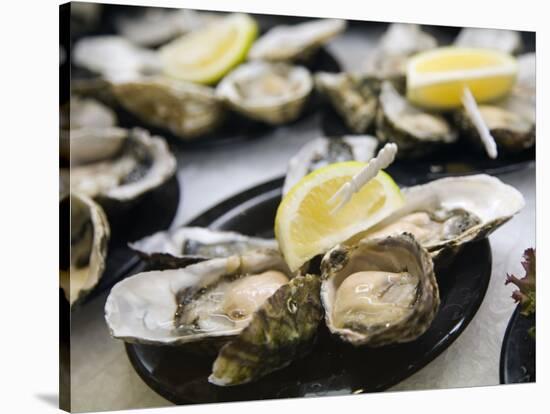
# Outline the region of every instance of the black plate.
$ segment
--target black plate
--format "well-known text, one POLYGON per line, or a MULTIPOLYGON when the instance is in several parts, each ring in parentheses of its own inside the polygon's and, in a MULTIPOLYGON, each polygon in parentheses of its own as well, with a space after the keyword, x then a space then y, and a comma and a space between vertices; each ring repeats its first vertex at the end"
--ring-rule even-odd
MULTIPOLYGON (((455 340, 472 319, 483 300, 491 274, 491 249, 487 239, 465 246, 449 270, 437 275, 441 297, 441 307, 430 329, 418 339, 409 343, 374 349, 357 349, 337 341, 330 335, 324 325, 320 328, 318 341, 311 354, 282 370, 269 375, 259 381, 252 384, 226 388, 214 386, 206 382, 214 359, 185 353, 180 348, 132 344, 127 344, 126 348, 130 361, 143 380, 160 395, 177 404, 217 402, 299 397, 372 392, 384 390, 416 372, 435 358, 455 340)), ((250 189, 223 202, 193 220, 190 225, 210 226, 215 229, 232 230, 251 235, 272 237, 275 213, 281 198, 282 179, 277 179, 250 189)))
POLYGON ((500 360, 500 384, 536 382, 536 345, 535 340, 528 333, 528 329, 535 326, 535 315, 528 317, 522 315, 518 306, 512 316, 507 327, 503 341, 500 360))

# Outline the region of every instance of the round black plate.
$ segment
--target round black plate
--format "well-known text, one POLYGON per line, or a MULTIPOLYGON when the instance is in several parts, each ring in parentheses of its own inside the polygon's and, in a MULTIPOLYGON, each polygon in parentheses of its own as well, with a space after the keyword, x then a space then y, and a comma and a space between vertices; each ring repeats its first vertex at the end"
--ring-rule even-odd
MULTIPOLYGON (((441 301, 441 307, 432 325, 426 333, 413 342, 374 349, 363 348, 357 349, 334 339, 323 325, 320 329, 317 343, 310 355, 292 363, 289 367, 269 375, 252 384, 225 388, 212 385, 206 381, 214 358, 184 353, 181 348, 132 344, 126 344, 127 353, 132 364, 143 380, 160 395, 177 404, 254 400, 359 393, 381 391, 399 382, 428 364, 454 341, 473 318, 484 297, 491 274, 491 252, 488 240, 482 240, 465 247, 447 271, 438 273, 441 301)), ((280 201, 282 179, 277 179, 253 188, 226 200, 193 220, 190 225, 209 226, 216 229, 232 230, 251 235, 272 237, 275 213, 280 201)))
POLYGON ((536 345, 535 341, 528 333, 528 329, 535 326, 535 315, 528 317, 522 315, 518 306, 512 316, 507 327, 503 341, 500 362, 500 384, 536 382, 536 345))

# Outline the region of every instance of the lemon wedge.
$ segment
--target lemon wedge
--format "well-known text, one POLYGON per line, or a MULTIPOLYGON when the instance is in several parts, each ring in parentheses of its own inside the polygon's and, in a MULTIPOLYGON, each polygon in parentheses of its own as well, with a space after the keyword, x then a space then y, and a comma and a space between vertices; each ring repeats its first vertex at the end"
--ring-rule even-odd
POLYGON ((219 21, 214 22, 202 29, 186 34, 164 46, 160 50, 160 57, 165 74, 174 78, 204 84, 214 84, 233 68, 245 59, 249 49, 256 38, 258 33, 258 27, 254 19, 245 14, 232 14, 219 21))
POLYGON ((504 96, 511 90, 516 80, 518 66, 515 58, 508 54, 490 49, 454 47, 450 46, 435 49, 417 54, 410 59, 407 64, 407 98, 414 104, 433 109, 450 109, 460 107, 464 88, 469 88, 477 102, 487 102, 504 96))
POLYGON ((390 176, 382 171, 352 196, 350 201, 335 213, 331 215, 331 208, 326 201, 344 184, 365 167, 366 163, 351 161, 332 164, 317 170, 304 177, 286 194, 278 208, 275 221, 275 234, 280 250, 291 270, 295 271, 307 261, 317 255, 323 253, 338 244, 345 241, 356 234, 369 228, 402 206, 404 202, 399 188, 390 176))

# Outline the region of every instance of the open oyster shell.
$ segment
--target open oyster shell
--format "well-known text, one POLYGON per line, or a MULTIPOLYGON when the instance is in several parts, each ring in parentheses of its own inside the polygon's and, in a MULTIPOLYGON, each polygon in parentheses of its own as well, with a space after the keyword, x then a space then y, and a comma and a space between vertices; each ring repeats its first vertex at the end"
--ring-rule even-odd
POLYGON ((442 116, 416 107, 409 103, 406 98, 399 94, 391 82, 386 81, 382 83, 379 99, 379 107, 376 120, 376 134, 381 142, 395 142, 399 147, 399 156, 406 158, 422 157, 456 141, 458 135, 449 122, 442 116))
POLYGON ((302 178, 311 172, 326 165, 333 163, 353 160, 363 162, 369 161, 375 154, 378 142, 375 137, 366 135, 362 136, 346 136, 335 138, 320 137, 308 142, 290 159, 285 180, 283 187, 283 194, 285 194, 302 178))
POLYGON ((430 255, 409 233, 377 239, 365 239, 352 246, 337 246, 328 252, 323 258, 321 266, 323 280, 321 290, 321 297, 325 312, 326 323, 330 331, 346 341, 356 346, 364 345, 375 346, 412 341, 424 333, 430 326, 437 312, 440 303, 438 286, 436 280, 430 255))
POLYGON ((176 161, 163 139, 155 136, 150 136, 146 130, 137 128, 130 130, 123 149, 118 156, 91 163, 70 166, 70 179, 71 191, 75 191, 97 199, 106 201, 110 200, 125 202, 133 200, 150 190, 157 188, 173 176, 176 168, 176 161))
POLYGON ((288 283, 292 276, 282 258, 276 251, 254 251, 246 254, 208 260, 182 268, 160 271, 143 272, 123 280, 113 287, 105 305, 105 318, 113 337, 130 342, 169 345, 178 345, 204 342, 225 343, 228 339, 237 335, 251 322, 257 309, 280 287, 288 283))
POLYGON ((160 76, 138 78, 125 82, 113 82, 112 91, 117 100, 125 109, 134 114, 149 124, 169 130, 177 136, 185 140, 192 139, 212 131, 219 125, 223 118, 224 112, 221 101, 215 95, 214 88, 160 76))
POLYGON ((248 54, 248 58, 252 60, 262 60, 278 62, 304 61, 331 39, 344 31, 347 25, 345 20, 331 19, 320 19, 289 26, 278 26, 270 30, 256 41, 251 48, 248 54))
POLYGON ((312 77, 306 68, 299 66, 292 66, 282 63, 275 64, 257 61, 244 64, 238 67, 224 78, 217 87, 216 94, 227 102, 230 107, 250 118, 272 124, 281 124, 295 120, 301 113, 313 87, 312 77))
POLYGON ((319 278, 313 275, 295 276, 288 284, 282 286, 259 308, 246 328, 236 337, 222 347, 213 365, 212 373, 209 377, 209 382, 221 386, 239 385, 253 381, 274 371, 283 368, 309 351, 315 340, 318 327, 323 315, 323 310, 320 299, 319 292, 321 283, 319 278))
POLYGON ((406 232, 412 234, 421 245, 431 253, 435 260, 440 258, 450 258, 466 243, 484 238, 509 220, 524 207, 525 201, 520 192, 496 178, 485 174, 471 176, 442 178, 429 183, 402 189, 405 200, 404 206, 370 229, 347 242, 351 244, 363 238, 380 238, 406 232))
POLYGON ((511 30, 478 28, 463 28, 457 36, 454 42, 456 46, 466 47, 485 48, 495 49, 505 53, 513 54, 520 52, 523 46, 521 36, 519 32, 511 30))
POLYGON ((378 103, 379 83, 374 81, 370 78, 349 73, 322 73, 316 73, 314 77, 316 89, 327 97, 329 102, 335 110, 343 119, 348 128, 354 133, 361 134, 366 132, 373 124, 377 113, 378 103))
MULTIPOLYGON (((60 274, 60 283, 65 295, 71 306, 86 296, 97 284, 101 278, 105 269, 105 265, 110 234, 109 224, 102 208, 91 199, 81 194, 72 193, 61 200, 60 208, 62 217, 68 215, 70 210, 70 256, 68 266, 62 263, 60 274)), ((69 232, 68 228, 63 230, 69 232)))
POLYGON ((277 249, 277 244, 275 240, 246 236, 235 232, 211 230, 207 228, 193 227, 181 227, 174 230, 161 231, 129 244, 130 248, 137 252, 147 263, 156 268, 176 268, 213 258, 224 257, 245 253, 257 249, 277 249))

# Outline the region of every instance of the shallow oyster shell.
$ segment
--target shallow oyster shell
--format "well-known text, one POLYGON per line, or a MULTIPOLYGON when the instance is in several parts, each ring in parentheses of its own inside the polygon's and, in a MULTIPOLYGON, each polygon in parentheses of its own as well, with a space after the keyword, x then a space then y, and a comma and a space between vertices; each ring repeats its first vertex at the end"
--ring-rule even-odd
POLYGON ((318 19, 294 25, 277 26, 270 30, 256 41, 251 48, 248 54, 248 58, 252 60, 262 60, 278 62, 304 60, 306 59, 331 39, 344 31, 347 25, 346 21, 337 19, 318 19))
MULTIPOLYGON (((81 194, 72 193, 63 198, 60 205, 61 217, 68 216, 70 211, 70 258, 67 268, 62 262, 60 274, 60 283, 65 295, 71 306, 86 296, 98 283, 102 276, 105 269, 107 252, 110 235, 110 227, 103 209, 91 199, 81 194)), ((61 230, 69 233, 69 228, 61 230)))
POLYGON ((137 252, 150 266, 157 268, 175 268, 217 257, 226 257, 237 254, 242 254, 255 249, 277 249, 277 244, 275 240, 246 236, 235 232, 214 230, 198 227, 181 227, 174 230, 161 231, 129 244, 130 248, 137 252))
POLYGON ((521 36, 519 32, 511 30, 478 28, 463 28, 457 36, 454 42, 455 46, 495 49, 508 54, 518 53, 523 47, 521 36))
POLYGON ((424 333, 430 326, 437 312, 440 303, 438 287, 430 255, 409 233, 378 239, 365 239, 352 246, 336 246, 324 256, 321 264, 322 274, 321 300, 325 309, 325 318, 327 326, 332 333, 355 346, 368 345, 372 347, 412 341, 424 333), (357 285, 356 276, 361 276, 358 282, 365 285, 357 285), (370 272, 361 275, 357 272, 370 272), (340 304, 344 298, 346 303, 340 304))
POLYGON ((448 144, 455 142, 458 135, 449 122, 439 114, 431 113, 416 107, 409 103, 406 98, 399 94, 391 82, 386 81, 381 84, 381 92, 379 98, 379 107, 376 120, 376 134, 381 142, 395 142, 399 147, 398 157, 409 158, 421 157, 434 152, 448 144))
POLYGON ((215 129, 223 119, 224 113, 221 101, 216 97, 213 88, 192 83, 160 76, 142 77, 126 82, 115 82, 112 86, 112 92, 122 106, 149 124, 166 129, 185 140, 192 139, 205 134, 215 129))
POLYGON ((283 187, 283 194, 285 194, 302 178, 311 172, 315 170, 331 163, 354 160, 361 162, 367 162, 374 156, 378 143, 377 138, 367 135, 361 136, 347 136, 331 138, 324 137, 320 137, 310 141, 306 144, 290 159, 285 180, 283 187))
MULTIPOLYGON (((129 342, 169 345, 177 345, 213 341, 223 343, 240 333, 247 325, 241 320, 235 321, 228 317, 215 317, 208 314, 208 329, 197 323, 182 328, 177 321, 186 310, 186 306, 192 306, 202 296, 208 305, 209 292, 224 282, 230 283, 267 271, 277 271, 292 277, 281 256, 276 251, 257 251, 239 256, 233 256, 226 258, 216 258, 182 268, 160 271, 143 272, 123 280, 113 287, 105 305, 105 316, 107 324, 113 337, 129 342)), ((220 296, 216 295, 216 303, 220 301, 220 296)))
POLYGON ((328 98, 329 102, 336 111, 343 119, 348 128, 354 133, 361 134, 366 132, 373 124, 377 113, 378 103, 379 84, 370 78, 349 73, 316 73, 314 77, 316 89, 328 98))
POLYGON ((216 94, 228 103, 230 107, 248 117, 271 124, 282 124, 296 119, 300 114, 313 88, 313 82, 310 73, 306 68, 299 66, 292 66, 282 63, 273 64, 265 62, 256 61, 241 65, 225 77, 217 87, 216 94))
POLYGON ((254 381, 276 370, 283 368, 310 350, 316 337, 318 326, 324 314, 319 295, 321 280, 316 276, 310 274, 303 276, 296 276, 287 284, 278 289, 255 314, 250 323, 240 334, 222 347, 213 365, 212 374, 208 377, 209 382, 219 386, 229 386, 238 385, 254 381))

